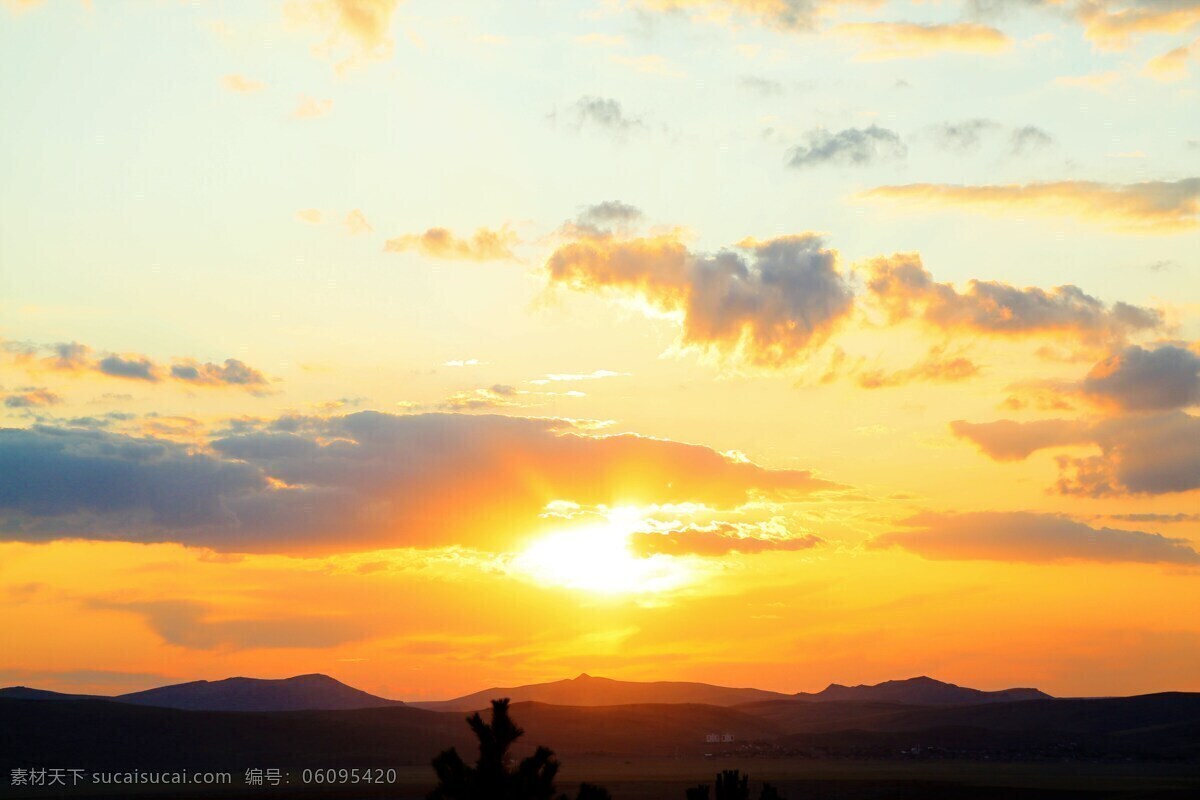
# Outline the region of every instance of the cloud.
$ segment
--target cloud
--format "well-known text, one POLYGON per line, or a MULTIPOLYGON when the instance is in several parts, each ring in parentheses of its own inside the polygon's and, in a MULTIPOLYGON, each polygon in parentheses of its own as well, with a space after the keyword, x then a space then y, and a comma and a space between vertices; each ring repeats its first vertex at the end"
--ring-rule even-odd
POLYGON ((1053 419, 1028 422, 1002 420, 986 423, 972 423, 962 420, 950 422, 951 431, 957 436, 970 440, 989 456, 997 461, 1014 461, 1027 459, 1034 452, 1046 448, 1085 444, 1089 442, 1091 430, 1089 425, 1071 420, 1053 419))
POLYGON ((904 522, 909 529, 887 533, 875 538, 871 545, 876 548, 899 547, 930 560, 980 560, 1037 563, 1076 561, 1200 565, 1200 555, 1188 541, 1140 531, 1093 527, 1064 517, 1026 512, 977 512, 961 514, 921 514, 904 522))
POLYGON ((1100 73, 1096 73, 1073 76, 1059 76, 1054 79, 1054 84, 1074 88, 1081 88, 1098 92, 1107 92, 1120 78, 1120 73, 1115 71, 1108 71, 1100 73))
POLYGON ((796 362, 823 340, 852 311, 853 297, 849 284, 836 268, 836 255, 815 235, 801 234, 764 241, 745 240, 733 248, 712 255, 694 254, 673 235, 627 239, 607 235, 585 236, 557 248, 544 265, 549 281, 580 291, 620 293, 638 298, 654 308, 681 318, 681 343, 764 367, 779 367, 796 362))
POLYGON ((651 9, 664 11, 693 10, 708 20, 731 14, 755 18, 765 25, 786 30, 813 30, 822 9, 837 5, 839 0, 639 0, 639 4, 651 9))
POLYGON ((261 91, 266 85, 259 81, 247 78, 241 75, 232 74, 222 77, 221 83, 224 88, 235 93, 252 93, 261 91))
POLYGON ((301 119, 312 119, 321 117, 327 114, 331 111, 333 103, 332 99, 318 99, 306 96, 301 96, 298 101, 297 105, 292 113, 294 117, 301 119))
POLYGON ((322 212, 317 209, 303 209, 296 212, 295 215, 298 220, 307 224, 321 224, 323 217, 322 212))
POLYGON ((839 24, 833 27, 832 33, 857 40, 861 49, 861 57, 865 60, 882 60, 925 57, 947 52, 982 54, 999 54, 1012 48, 1012 40, 996 28, 976 23, 922 24, 902 22, 863 22, 839 24))
POLYGON ((1200 403, 1200 355, 1184 347, 1176 345, 1164 345, 1148 350, 1134 344, 1097 364, 1083 380, 1081 388, 1084 395, 1092 400, 1125 411, 1156 411, 1183 408, 1200 403))
POLYGON ((45 371, 85 374, 93 373, 120 379, 155 383, 173 381, 216 388, 236 388, 262 395, 270 381, 260 372, 237 359, 226 359, 223 366, 212 363, 202 363, 193 359, 175 359, 170 369, 142 354, 96 354, 91 347, 77 342, 43 345, 13 342, 2 342, 0 347, 16 364, 34 372, 45 371))
POLYGON ((592 127, 620 135, 624 135, 644 126, 642 120, 627 115, 619 102, 610 98, 589 95, 582 97, 568 108, 567 114, 576 129, 592 127))
POLYGON ((961 330, 996 336, 1065 335, 1087 343, 1099 343, 1122 340, 1131 333, 1156 329, 1163 324, 1162 315, 1154 310, 1119 302, 1109 306, 1072 285, 1066 285, 1047 290, 1035 287, 1020 288, 1000 282, 971 280, 963 293, 950 284, 935 282, 916 254, 897 254, 870 260, 865 265, 868 293, 893 322, 916 318, 935 328, 948 331, 961 330))
POLYGON ((1144 73, 1160 81, 1171 81, 1180 80, 1189 76, 1189 63, 1200 59, 1200 37, 1190 43, 1180 46, 1150 60, 1146 65, 1144 73))
POLYGON ((1133 232, 1168 233, 1196 228, 1200 206, 1200 177, 1174 181, 1155 181, 1118 185, 1081 181, 1067 181, 1025 184, 987 185, 916 184, 883 186, 861 194, 865 199, 896 201, 962 208, 974 207, 997 213, 1025 214, 1032 213, 1050 216, 1070 216, 1086 222, 1105 224, 1109 229, 1133 232))
POLYGON ((694 555, 716 557, 733 552, 753 554, 771 551, 793 551, 809 549, 823 544, 824 540, 814 534, 805 534, 797 536, 763 536, 750 530, 756 527, 729 523, 717 523, 707 526, 691 526, 665 531, 640 531, 630 534, 630 548, 635 554, 644 557, 660 554, 673 555, 694 555))
POLYGON ((159 381, 158 369, 154 363, 144 356, 127 356, 111 355, 98 360, 95 365, 96 370, 112 377, 151 381, 159 381))
POLYGON ((787 166, 799 168, 830 164, 846 166, 863 166, 883 160, 902 159, 907 155, 907 148, 896 132, 873 125, 864 129, 845 129, 833 135, 821 127, 806 133, 804 144, 793 147, 788 153, 787 166))
POLYGON ((390 57, 394 46, 390 31, 392 20, 401 0, 287 0, 284 7, 285 14, 293 23, 322 31, 326 36, 315 50, 318 56, 339 58, 338 71, 355 66, 369 60, 381 60, 390 57))
POLYGON ((438 405, 439 410, 458 412, 481 410, 518 405, 516 398, 519 392, 514 386, 502 384, 496 384, 490 387, 480 388, 458 392, 438 405))
POLYGON ((536 385, 544 385, 553 382, 572 382, 594 380, 615 377, 628 377, 631 373, 623 373, 600 369, 587 373, 557 373, 547 374, 544 378, 531 380, 529 382, 536 385))
POLYGON ((618 54, 612 54, 608 58, 614 63, 641 73, 666 77, 682 77, 686 74, 670 63, 665 57, 655 54, 650 54, 638 56, 626 56, 618 54))
POLYGON ((618 201, 606 201, 584 208, 576 218, 576 225, 593 233, 599 233, 603 231, 619 231, 631 229, 644 219, 644 213, 639 209, 631 205, 618 201))
POLYGON ((366 638, 374 632, 361 616, 347 615, 322 617, 310 614, 228 619, 219 617, 206 605, 195 601, 175 600, 124 602, 93 600, 88 604, 91 609, 126 612, 138 615, 165 643, 190 649, 209 650, 219 648, 237 650, 268 648, 326 648, 366 638))
POLYGON ((337 417, 281 417, 256 430, 225 436, 197 448, 158 439, 65 428, 0 429, 0 540, 41 541, 67 537, 135 541, 174 541, 232 552, 324 553, 395 547, 468 546, 509 550, 546 524, 540 514, 555 500, 587 506, 697 503, 715 509, 733 509, 757 500, 787 501, 839 487, 802 470, 772 470, 700 446, 627 434, 591 436, 569 421, 481 415, 359 412, 337 417))
POLYGON ((42 408, 60 404, 64 401, 60 396, 44 388, 34 387, 25 387, 19 389, 15 392, 7 394, 4 398, 4 405, 8 408, 42 408))
POLYGON ((1015 156, 1025 156, 1045 149, 1052 146, 1055 140, 1050 134, 1035 126, 1024 126, 1014 130, 1010 136, 1010 153, 1015 156))
POLYGON ((743 76, 738 79, 738 85, 743 88, 765 97, 771 97, 780 95, 783 91, 783 84, 778 81, 754 76, 743 76))
POLYGON ((516 258, 511 248, 520 242, 515 233, 506 226, 499 229, 479 228, 470 238, 460 237, 445 228, 431 228, 420 234, 410 234, 386 240, 384 252, 400 252, 415 251, 432 258, 475 261, 508 260, 516 258))
POLYGON ((1084 25, 1086 38, 1104 50, 1123 50, 1129 47, 1135 35, 1150 33, 1177 33, 1182 32, 1200 23, 1200 4, 1193 0, 1139 0, 1130 3, 1082 2, 1077 9, 1077 16, 1084 25), (1109 5, 1118 5, 1115 10, 1109 5))
POLYGON ((1148 513, 1129 513, 1125 514, 1110 514, 1111 519, 1130 522, 1184 523, 1200 521, 1200 514, 1190 514, 1180 513, 1170 514, 1148 513))
POLYGON ((945 383, 961 382, 979 374, 979 366, 963 356, 947 357, 943 347, 933 347, 925 359, 911 367, 891 372, 880 370, 873 370, 861 373, 858 377, 858 384, 865 389, 887 388, 901 386, 916 382, 945 383))
POLYGON ((223 366, 210 363, 202 363, 189 359, 177 361, 171 368, 170 376, 177 380, 198 385, 214 387, 236 387, 251 390, 261 390, 269 385, 268 379, 259 371, 236 359, 226 359, 223 366))
POLYGON ((353 209, 347 215, 344 222, 347 232, 352 236, 362 235, 373 231, 373 227, 368 222, 363 212, 359 209, 353 209))
POLYGON ((1056 459, 1060 476, 1054 488, 1059 494, 1092 497, 1132 494, 1152 495, 1191 491, 1200 488, 1200 419, 1179 410, 1159 413, 1130 414, 1093 422, 1062 419, 1021 422, 1006 420, 976 424, 958 420, 950 424, 954 433, 973 442, 992 458, 999 460, 1021 460, 1040 450, 1068 446, 1093 445, 1100 454, 1081 457, 1061 456, 1056 459))
POLYGON ((981 143, 984 135, 997 131, 1002 127, 999 123, 986 119, 976 118, 953 123, 943 123, 934 127, 932 132, 935 140, 941 148, 959 153, 964 153, 976 150, 981 143))

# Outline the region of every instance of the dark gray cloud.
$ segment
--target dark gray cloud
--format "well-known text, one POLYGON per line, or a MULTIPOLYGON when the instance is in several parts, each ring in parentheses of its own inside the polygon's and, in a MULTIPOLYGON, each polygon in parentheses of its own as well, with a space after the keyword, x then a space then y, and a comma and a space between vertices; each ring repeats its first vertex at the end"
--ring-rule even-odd
POLYGON ((582 97, 568 108, 567 113, 569 120, 578 128, 592 127, 620 135, 625 135, 643 127, 643 122, 638 118, 629 116, 617 100, 610 98, 589 95, 582 97))
POLYGON ((941 329, 964 329, 996 335, 1064 334, 1083 341, 1098 343, 1121 341, 1131 333, 1156 329, 1164 323, 1159 311, 1120 302, 1108 305, 1073 285, 1066 285, 1047 290, 1036 287, 1018 287, 999 282, 971 280, 962 293, 951 284, 935 282, 917 254, 898 254, 872 260, 866 264, 868 292, 889 315, 893 322, 914 318, 941 329))
POLYGON ((644 219, 644 215, 642 211, 634 206, 618 201, 605 201, 585 208, 579 213, 574 224, 579 229, 597 234, 607 231, 632 229, 644 219))
POLYGON ((177 362, 171 367, 170 374, 172 378, 182 381, 199 385, 240 387, 249 389, 266 387, 269 381, 261 372, 236 359, 226 359, 222 367, 212 363, 200 363, 193 360, 185 360, 177 362))
POLYGON ((77 373, 97 373, 120 379, 157 383, 164 380, 177 381, 201 386, 235 388, 258 394, 264 394, 270 381, 260 372, 237 359, 226 359, 223 365, 189 359, 176 359, 169 368, 144 355, 136 354, 98 354, 89 346, 76 342, 42 345, 25 342, 0 341, 0 350, 19 365, 36 370, 77 373))
POLYGON ((0 537, 41 540, 65 533, 98 538, 120 538, 155 529, 204 525, 218 526, 235 522, 227 502, 239 496, 264 489, 265 482, 257 467, 193 453, 181 445, 155 439, 131 437, 81 429, 38 426, 31 429, 0 429, 0 514, 10 515, 0 521, 0 537))
POLYGON ((607 235, 585 236, 558 248, 545 263, 549 280, 582 291, 631 293, 662 310, 683 313, 682 342, 742 359, 759 366, 780 367, 799 360, 813 346, 821 342, 853 309, 853 294, 849 284, 836 267, 836 256, 817 236, 802 234, 763 241, 745 240, 733 248, 710 255, 694 254, 673 236, 622 239, 607 235))
POLYGON ((862 129, 852 128, 832 133, 823 128, 814 129, 805 135, 803 144, 793 147, 787 154, 787 165, 794 168, 803 168, 829 164, 845 166, 863 166, 880 161, 902 159, 907 156, 907 147, 896 132, 873 125, 862 129))
POLYGON ((961 514, 922 514, 905 521, 905 529, 883 534, 872 541, 873 547, 900 547, 930 560, 983 560, 1032 563, 1078 561, 1176 564, 1192 566, 1200 565, 1200 555, 1188 541, 1140 531, 1092 527, 1065 517, 1024 512, 977 512, 961 514))
POLYGON ((142 356, 127 356, 111 355, 96 361, 95 369, 104 374, 114 377, 149 381, 153 382, 159 380, 158 371, 153 362, 142 356))
POLYGON ((206 453, 169 442, 80 429, 0 429, 0 540, 41 541, 67 536, 138 541, 176 541, 234 552, 330 552, 388 547, 462 545, 506 548, 544 523, 539 515, 551 500, 568 500, 584 506, 697 502, 715 508, 735 508, 757 497, 788 498, 836 487, 802 470, 768 470, 703 447, 630 435, 586 436, 568 421, 460 414, 392 415, 366 411, 338 417, 292 417, 264 422, 258 429, 214 440, 206 453))
POLYGON ((63 402, 61 397, 55 393, 43 387, 22 387, 4 396, 4 405, 8 408, 18 409, 41 408, 57 405, 63 402))
POLYGON ((1093 445, 1100 454, 1080 457, 1062 455, 1057 460, 1061 475, 1054 488, 1061 494, 1095 497, 1125 494, 1165 494, 1200 489, 1200 419, 1180 411, 1129 414, 1093 422, 1062 419, 1022 423, 1010 420, 978 424, 956 421, 951 426, 954 433, 973 442, 996 460, 1020 460, 1040 450, 1075 445, 1093 445))
POLYGON ((738 85, 743 88, 756 93, 765 97, 771 97, 780 95, 783 91, 783 85, 780 81, 753 76, 743 76, 738 79, 738 85))
POLYGON ((995 132, 1002 127, 999 123, 988 119, 976 118, 954 122, 948 122, 935 126, 932 131, 935 142, 942 148, 957 153, 963 153, 972 152, 978 149, 985 135, 995 132))
POLYGON ((1015 156, 1026 156, 1046 149, 1052 146, 1055 140, 1050 134, 1035 126, 1024 126, 1013 130, 1009 137, 1010 153, 1015 156))
POLYGON ((1200 356, 1186 347, 1169 344, 1150 349, 1133 345, 1102 361, 1093 368, 1082 382, 1081 389, 1088 398, 1128 411, 1153 411, 1183 408, 1200 403, 1200 356))

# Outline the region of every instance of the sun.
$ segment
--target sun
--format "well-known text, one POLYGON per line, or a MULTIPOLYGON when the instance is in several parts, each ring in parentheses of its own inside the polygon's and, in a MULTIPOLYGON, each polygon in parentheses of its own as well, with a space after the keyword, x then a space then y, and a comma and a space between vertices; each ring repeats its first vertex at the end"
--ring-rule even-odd
POLYGON ((608 511, 604 521, 547 535, 534 542, 515 558, 515 566, 539 583, 605 594, 637 594, 663 592, 681 586, 690 580, 690 571, 681 560, 666 556, 639 557, 630 548, 630 536, 642 520, 642 514, 637 508, 620 507, 608 511))

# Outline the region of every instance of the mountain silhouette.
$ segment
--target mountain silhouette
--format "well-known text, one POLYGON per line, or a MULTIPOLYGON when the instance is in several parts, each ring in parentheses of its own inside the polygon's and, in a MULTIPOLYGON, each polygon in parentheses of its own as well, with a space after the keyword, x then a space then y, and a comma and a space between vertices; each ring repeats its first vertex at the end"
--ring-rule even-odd
POLYGON ((843 701, 898 703, 914 705, 945 705, 974 704, 1042 699, 1048 699, 1052 696, 1034 688, 1014 688, 995 691, 983 691, 940 681, 924 676, 901 680, 893 680, 874 685, 860 685, 852 687, 834 684, 817 693, 799 693, 793 696, 796 700, 818 702, 843 701))
POLYGON ((474 711, 487 708, 491 698, 508 697, 514 702, 535 702, 548 704, 589 707, 634 704, 676 704, 687 703, 720 706, 731 706, 758 701, 788 699, 791 695, 751 688, 731 688, 700 683, 663 681, 649 682, 631 682, 591 676, 585 673, 573 679, 514 687, 497 687, 445 701, 417 702, 409 704, 416 707, 441 711, 474 711))
POLYGON ((215 681, 198 681, 166 686, 111 698, 122 703, 189 710, 236 711, 346 710, 401 705, 400 701, 385 699, 354 688, 324 674, 308 674, 277 680, 236 677, 215 681))

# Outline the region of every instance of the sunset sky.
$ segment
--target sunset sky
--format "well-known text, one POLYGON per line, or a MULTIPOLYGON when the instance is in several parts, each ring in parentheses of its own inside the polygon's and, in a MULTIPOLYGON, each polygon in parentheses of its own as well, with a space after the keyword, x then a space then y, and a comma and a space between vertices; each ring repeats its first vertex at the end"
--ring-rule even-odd
POLYGON ((187 680, 325 673, 373 693, 416 701, 587 673, 631 680, 694 680, 791 692, 923 675, 986 689, 1025 685, 1078 696, 1200 689, 1200 27, 1200 0, 542 0, 287 0, 283 3, 0 1, 0 684, 110 694, 187 680))

